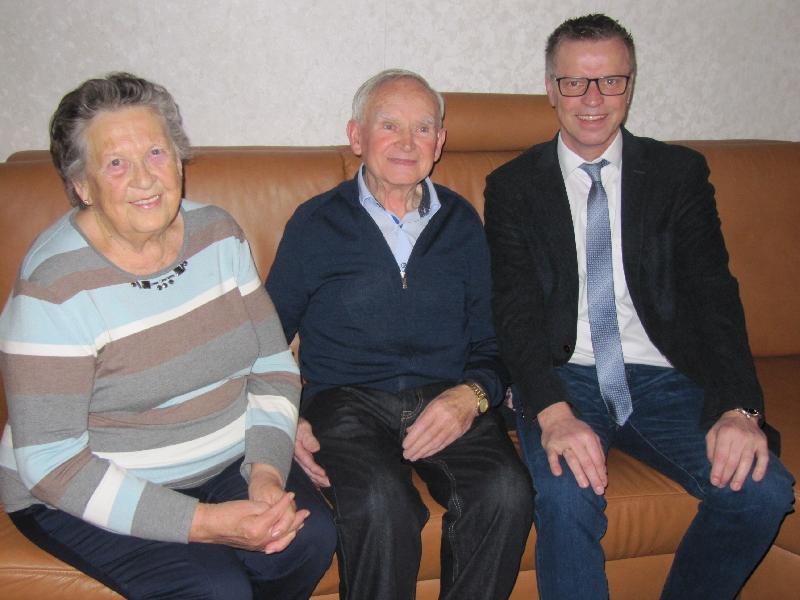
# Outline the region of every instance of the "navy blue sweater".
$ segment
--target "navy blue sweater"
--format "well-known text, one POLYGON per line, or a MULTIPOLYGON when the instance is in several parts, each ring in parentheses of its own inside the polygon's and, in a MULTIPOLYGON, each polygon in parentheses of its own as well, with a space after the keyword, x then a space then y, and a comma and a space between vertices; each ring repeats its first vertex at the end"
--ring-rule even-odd
POLYGON ((359 202, 357 180, 350 180, 300 205, 288 222, 266 285, 278 312, 288 341, 299 331, 301 341, 300 366, 306 383, 303 393, 304 400, 325 389, 348 384, 396 392, 428 383, 474 381, 483 387, 494 405, 501 401, 504 391, 491 316, 489 255, 482 224, 471 204, 444 186, 435 186, 442 206, 418 238, 407 265, 405 289, 396 262, 377 225, 359 202))

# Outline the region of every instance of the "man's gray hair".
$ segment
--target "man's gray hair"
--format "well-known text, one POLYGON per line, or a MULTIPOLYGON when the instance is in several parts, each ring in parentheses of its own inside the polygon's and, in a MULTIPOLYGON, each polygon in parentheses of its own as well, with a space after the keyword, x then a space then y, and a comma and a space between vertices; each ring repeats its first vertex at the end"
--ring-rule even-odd
POLYGON ((127 73, 119 72, 86 81, 63 97, 50 122, 50 151, 53 162, 63 182, 68 198, 73 206, 84 207, 73 185, 73 180, 84 180, 88 150, 84 133, 93 118, 102 112, 132 107, 148 107, 163 119, 168 136, 180 160, 184 161, 191 157, 191 147, 183 127, 179 108, 170 94, 164 87, 127 73))
POLYGON ((420 75, 412 71, 401 69, 387 69, 375 75, 366 81, 359 87, 354 96, 352 106, 352 119, 360 123, 364 122, 366 107, 372 95, 381 87, 390 82, 405 79, 409 79, 417 82, 429 93, 436 103, 438 111, 436 127, 441 127, 444 115, 444 100, 441 94, 430 86, 428 82, 420 75))

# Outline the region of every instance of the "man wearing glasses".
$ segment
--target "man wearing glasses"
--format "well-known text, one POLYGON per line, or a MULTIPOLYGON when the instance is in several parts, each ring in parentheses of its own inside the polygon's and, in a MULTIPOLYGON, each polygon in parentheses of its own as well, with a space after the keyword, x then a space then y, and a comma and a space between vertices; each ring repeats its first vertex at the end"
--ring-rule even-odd
POLYGON ((605 532, 606 454, 612 444, 672 478, 700 500, 698 513, 682 540, 665 585, 663 598, 733 598, 771 543, 792 502, 792 478, 768 448, 764 427, 762 395, 749 349, 737 284, 730 272, 705 158, 690 149, 632 135, 622 127, 632 96, 636 71, 633 38, 620 24, 604 15, 590 15, 566 21, 548 39, 546 51, 546 90, 562 127, 554 140, 535 146, 487 177, 485 214, 492 259, 496 329, 502 355, 512 375, 519 436, 535 488, 536 570, 541 598, 604 598, 609 595, 600 540, 605 532))

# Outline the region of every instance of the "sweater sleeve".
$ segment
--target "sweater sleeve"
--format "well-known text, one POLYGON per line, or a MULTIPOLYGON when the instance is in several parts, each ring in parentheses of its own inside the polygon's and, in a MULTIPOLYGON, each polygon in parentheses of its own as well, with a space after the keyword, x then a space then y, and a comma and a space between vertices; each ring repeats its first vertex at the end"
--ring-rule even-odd
POLYGON ((286 340, 291 341, 297 332, 310 298, 309 294, 304 285, 303 262, 302 224, 303 220, 297 211, 287 224, 274 261, 271 269, 266 280, 266 289, 274 303, 282 325, 286 340))
POLYGON ((257 463, 268 463, 280 472, 284 483, 287 478, 293 454, 301 385, 298 367, 287 344, 278 314, 258 275, 246 240, 240 240, 237 282, 258 341, 258 354, 248 378, 245 444, 245 456, 242 467, 242 475, 249 480, 250 465, 257 463))
POLYGON ((469 279, 467 303, 470 337, 470 346, 464 373, 464 380, 477 382, 485 391, 492 405, 497 407, 502 401, 505 394, 506 383, 505 370, 499 358, 491 314, 491 281, 489 252, 484 231, 476 213, 468 225, 474 229, 469 238, 471 242, 467 248, 467 262, 469 270, 469 279))
POLYGON ((50 297, 48 289, 20 278, 0 318, 0 361, 9 411, 9 422, 4 435, 3 446, 13 451, 3 453, 2 467, 16 472, 18 480, 37 499, 104 529, 123 534, 162 541, 187 542, 197 500, 162 486, 131 475, 126 469, 92 452, 89 446, 88 419, 98 351, 104 341, 95 339, 85 317, 91 308, 82 293, 65 301, 50 297))

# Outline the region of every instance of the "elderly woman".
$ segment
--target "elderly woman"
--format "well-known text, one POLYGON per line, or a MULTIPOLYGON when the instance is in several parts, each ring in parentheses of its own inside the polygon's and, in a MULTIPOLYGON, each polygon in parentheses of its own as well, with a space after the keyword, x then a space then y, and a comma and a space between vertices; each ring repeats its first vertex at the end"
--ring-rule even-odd
POLYGON ((182 163, 190 151, 176 103, 164 88, 126 73, 87 81, 63 98, 51 121, 51 155, 75 208, 41 235, 25 257, 15 289, 0 319, 1 366, 10 411, 0 453, 2 502, 18 529, 37 545, 127 597, 251 598, 308 598, 330 562, 336 537, 328 509, 304 474, 292 462, 300 379, 276 314, 257 274, 244 234, 231 217, 219 208, 182 200, 182 163))

